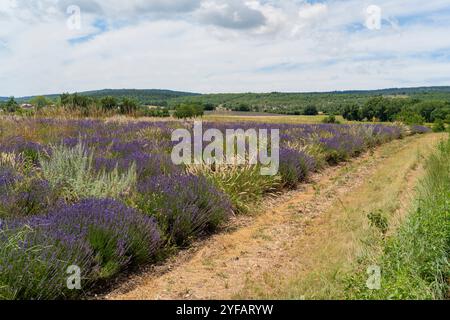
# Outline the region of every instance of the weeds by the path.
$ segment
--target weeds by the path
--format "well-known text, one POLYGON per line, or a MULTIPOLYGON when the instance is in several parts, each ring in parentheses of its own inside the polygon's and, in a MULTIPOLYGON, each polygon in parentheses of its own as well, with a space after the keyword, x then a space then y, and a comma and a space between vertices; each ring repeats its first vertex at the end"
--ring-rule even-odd
POLYGON ((371 290, 365 287, 367 275, 363 273, 353 278, 350 282, 350 287, 348 293, 348 298, 355 299, 445 299, 449 291, 450 265, 449 261, 450 245, 450 139, 439 145, 438 149, 428 160, 426 168, 426 175, 420 185, 417 205, 414 210, 394 235, 386 240, 382 256, 379 260, 379 266, 381 270, 380 290, 371 290))

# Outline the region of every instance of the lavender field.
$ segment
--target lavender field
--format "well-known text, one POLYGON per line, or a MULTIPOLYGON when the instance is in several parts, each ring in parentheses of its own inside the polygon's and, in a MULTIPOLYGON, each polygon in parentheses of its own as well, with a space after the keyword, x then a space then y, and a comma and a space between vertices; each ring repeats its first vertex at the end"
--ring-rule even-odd
POLYGON ((172 163, 170 155, 174 144, 170 138, 176 128, 191 128, 191 122, 171 121, 152 122, 126 121, 28 119, 4 117, 0 121, 0 299, 65 299, 82 297, 99 283, 112 278, 136 266, 154 263, 163 260, 176 249, 185 248, 193 241, 216 232, 234 215, 249 213, 265 195, 296 187, 314 172, 357 156, 369 149, 410 134, 427 132, 424 127, 415 127, 410 130, 394 125, 357 125, 313 124, 304 125, 207 122, 203 129, 216 128, 223 131, 230 128, 280 129, 281 135, 279 175, 273 176, 262 176, 257 173, 257 165, 213 167, 207 165, 193 166, 177 166, 172 163), (67 285, 67 270, 69 266, 78 266, 81 272, 83 290, 70 290, 67 285))

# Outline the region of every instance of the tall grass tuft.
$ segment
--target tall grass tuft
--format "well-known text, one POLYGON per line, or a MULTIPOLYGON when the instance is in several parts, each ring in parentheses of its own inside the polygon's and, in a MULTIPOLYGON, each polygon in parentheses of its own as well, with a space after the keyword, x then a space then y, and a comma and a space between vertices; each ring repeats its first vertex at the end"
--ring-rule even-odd
POLYGON ((39 159, 42 175, 50 184, 54 188, 60 188, 63 197, 70 201, 74 201, 86 198, 116 198, 130 193, 135 186, 137 178, 135 163, 124 173, 120 173, 117 166, 110 172, 103 170, 96 172, 93 168, 93 153, 89 152, 83 143, 79 142, 75 147, 71 148, 61 145, 52 146, 52 150, 51 155, 44 155, 40 154, 39 159))
POLYGON ((272 193, 278 190, 282 185, 281 177, 279 175, 275 176, 262 176, 260 170, 261 168, 257 165, 246 164, 244 165, 216 165, 205 164, 201 165, 192 165, 187 168, 189 173, 205 177, 210 181, 218 188, 224 192, 229 196, 234 209, 236 213, 248 214, 252 208, 251 204, 260 200, 264 194, 272 193))

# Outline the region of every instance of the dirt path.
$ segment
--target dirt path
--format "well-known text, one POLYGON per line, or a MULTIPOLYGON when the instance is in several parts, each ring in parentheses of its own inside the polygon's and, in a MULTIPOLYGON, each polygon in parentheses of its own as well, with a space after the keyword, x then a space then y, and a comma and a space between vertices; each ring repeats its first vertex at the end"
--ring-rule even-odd
MULTIPOLYGON (((326 269, 331 264, 338 263, 340 268, 345 268, 345 263, 354 260, 358 253, 360 231, 367 228, 365 209, 376 209, 391 210, 394 222, 401 219, 409 202, 409 196, 422 172, 421 159, 439 139, 439 135, 429 134, 392 142, 338 167, 329 168, 314 176, 311 183, 266 204, 264 208, 271 207, 267 211, 252 218, 238 218, 233 223, 236 228, 226 233, 218 234, 189 250, 181 253, 162 266, 141 275, 135 276, 108 295, 106 299, 212 299, 298 297, 308 293, 308 288, 304 287, 298 292, 292 293, 292 283, 301 282, 322 269, 326 269)), ((312 277, 314 286, 320 285, 320 278, 312 277)))

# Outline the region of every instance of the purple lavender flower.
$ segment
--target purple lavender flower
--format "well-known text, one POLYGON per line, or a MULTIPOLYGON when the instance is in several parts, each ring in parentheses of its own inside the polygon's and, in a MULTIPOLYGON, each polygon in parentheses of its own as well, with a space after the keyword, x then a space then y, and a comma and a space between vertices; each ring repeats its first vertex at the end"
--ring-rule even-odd
POLYGON ((314 159, 306 154, 306 153, 287 148, 282 148, 280 151, 280 173, 282 177, 284 183, 286 187, 295 187, 298 183, 306 180, 309 173, 315 169, 316 164, 314 159))
POLYGON ((428 133, 432 131, 430 128, 423 126, 417 125, 415 125, 411 127, 411 132, 414 134, 423 134, 428 133))
POLYGON ((180 245, 186 244, 191 236, 197 236, 215 230, 222 222, 228 218, 232 211, 230 202, 227 196, 218 190, 208 182, 205 178, 192 175, 177 174, 172 176, 152 176, 139 183, 138 189, 141 194, 138 204, 141 209, 149 215, 157 218, 162 228, 169 237, 168 241, 180 245))
POLYGON ((87 199, 73 205, 62 205, 46 216, 38 216, 26 219, 15 219, 4 222, 0 231, 0 245, 14 237, 18 237, 17 246, 11 246, 11 250, 0 255, 0 268, 4 269, 8 266, 13 266, 8 271, 0 273, 0 283, 8 286, 16 292, 14 298, 31 299, 52 299, 66 297, 80 292, 68 291, 66 287, 67 267, 71 265, 75 265, 81 268, 85 289, 100 278, 109 278, 130 264, 146 262, 154 258, 162 244, 160 234, 154 219, 146 216, 114 200, 87 199))

